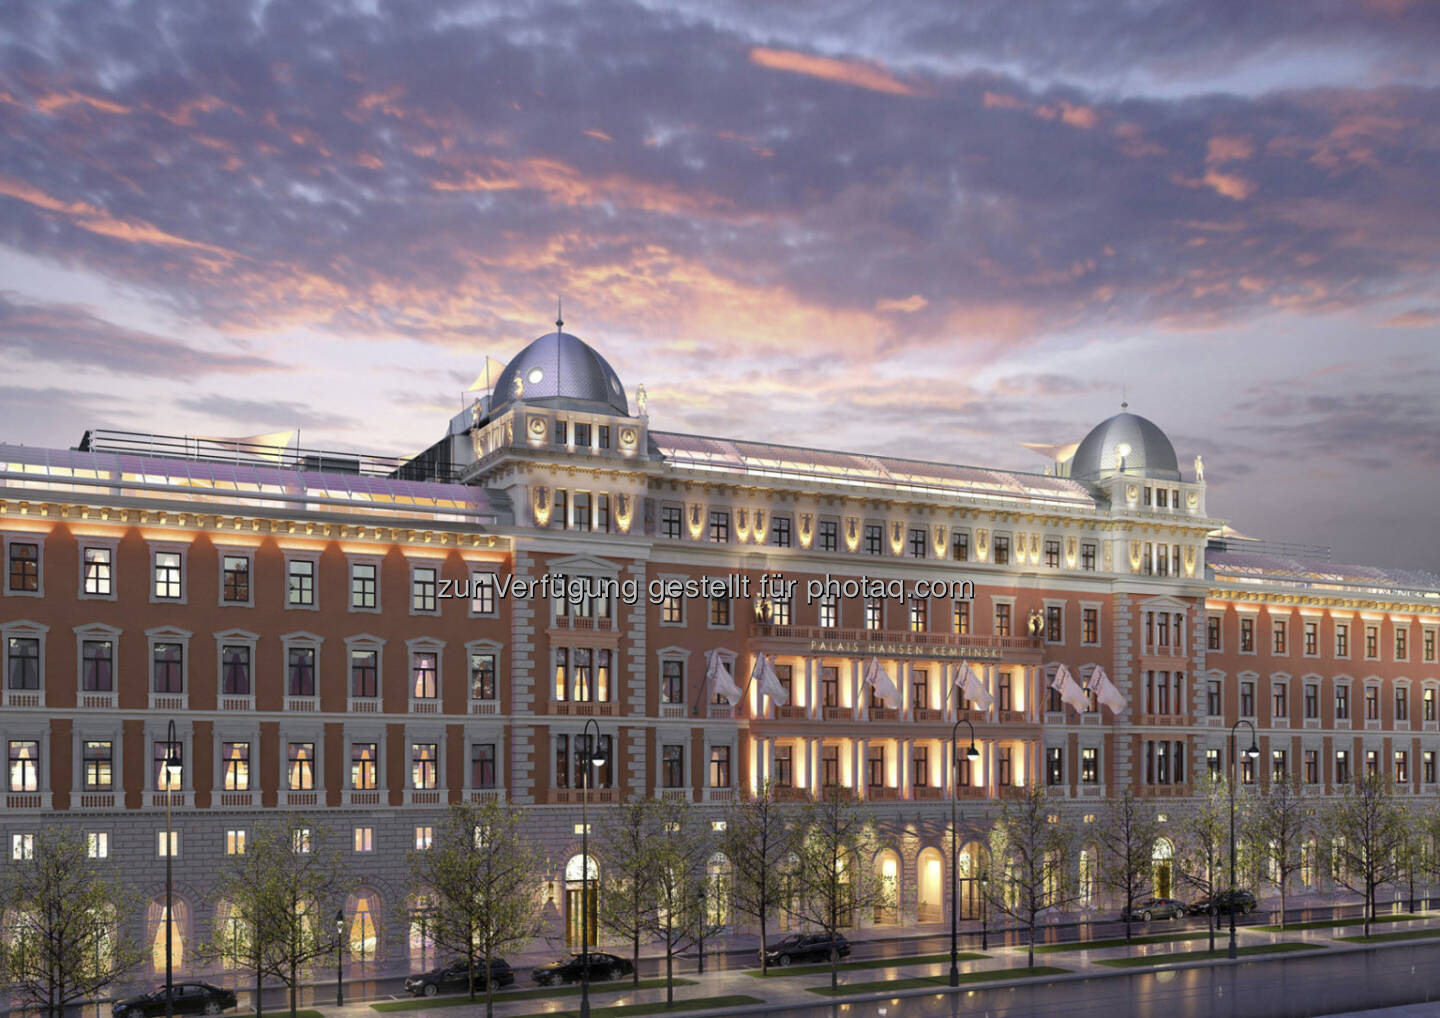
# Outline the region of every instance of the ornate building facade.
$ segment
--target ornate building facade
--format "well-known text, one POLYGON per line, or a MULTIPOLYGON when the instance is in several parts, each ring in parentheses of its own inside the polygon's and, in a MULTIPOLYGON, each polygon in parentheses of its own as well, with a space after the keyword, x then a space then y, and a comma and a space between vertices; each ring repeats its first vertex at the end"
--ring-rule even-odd
MULTIPOLYGON (((406 463, 94 432, 75 451, 0 446, 0 536, 3 540, 1 744, 7 751, 4 852, 21 860, 42 825, 71 824, 152 895, 149 935, 162 930, 164 853, 174 852, 180 966, 216 922, 208 880, 219 857, 242 849, 250 826, 278 809, 328 826, 342 837, 355 889, 346 906, 353 955, 394 960, 423 947, 424 929, 406 885, 407 853, 426 845, 445 803, 493 797, 533 808, 557 930, 576 937, 583 761, 598 755, 591 807, 636 795, 683 799, 721 819, 725 803, 766 781, 793 799, 843 784, 868 804, 883 834, 874 872, 895 887, 895 908, 861 921, 901 925, 940 921, 948 905, 947 835, 952 797, 963 812, 958 888, 966 915, 976 908, 975 862, 998 803, 1042 783, 1083 829, 1106 794, 1127 787, 1165 813, 1183 809, 1199 774, 1227 772, 1229 727, 1244 718, 1259 729, 1260 761, 1241 760, 1242 784, 1293 775, 1325 795, 1367 771, 1384 771, 1408 796, 1435 795, 1440 577, 1284 558, 1226 538, 1208 508, 1202 468, 1184 476, 1169 438, 1150 421, 1124 411, 1100 424, 1042 475, 654 431, 642 386, 633 406, 610 364, 583 341, 561 331, 538 338, 507 365, 493 393, 452 421, 443 440, 406 463), (952 734, 960 721, 964 749, 972 729, 979 756, 949 767, 952 734), (1096 700, 1097 668, 1120 695, 1107 706, 1096 700), (769 685, 748 681, 761 654, 774 671, 769 685), (164 760, 179 755, 179 783, 167 791, 164 760), (1069 695, 1052 687, 1061 668, 1075 678, 1069 695), (167 797, 178 838, 165 839, 167 797)), ((1092 904, 1096 851, 1083 841, 1073 865, 1092 904)), ((1157 843, 1157 892, 1170 890, 1169 840, 1157 843)))

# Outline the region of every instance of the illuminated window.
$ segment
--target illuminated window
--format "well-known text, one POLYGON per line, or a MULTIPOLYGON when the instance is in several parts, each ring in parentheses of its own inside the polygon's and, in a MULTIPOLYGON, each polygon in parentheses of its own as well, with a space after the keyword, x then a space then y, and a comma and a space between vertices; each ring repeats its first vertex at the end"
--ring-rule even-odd
POLYGON ((1095 645, 1099 643, 1098 635, 1099 615, 1099 608, 1083 608, 1082 613, 1082 643, 1086 645, 1095 645))
POLYGON ((32 740, 9 741, 8 747, 9 771, 9 791, 17 793, 33 793, 39 789, 39 742, 32 740))
POLYGON ((169 831, 161 830, 156 832, 157 836, 157 855, 162 858, 168 857, 173 858, 180 856, 180 831, 171 830, 169 831))
POLYGON ((84 790, 94 792, 109 791, 113 790, 113 743, 109 741, 85 741, 82 752, 82 762, 84 774, 84 790))
POLYGON ((1064 642, 1063 606, 1050 605, 1045 607, 1045 638, 1047 642, 1056 643, 1064 642))
POLYGON ((1335 781, 1338 785, 1350 782, 1349 751, 1340 750, 1335 752, 1335 781))
POLYGON ((970 631, 970 603, 966 601, 953 601, 952 624, 952 631, 959 635, 968 635, 970 631))
POLYGON ((432 790, 438 787, 438 745, 431 743, 416 743, 411 745, 411 768, 412 788, 419 790, 432 790))
POLYGON ((159 791, 179 791, 183 789, 183 743, 179 742, 171 743, 157 740, 153 745, 153 770, 154 790, 159 791), (170 768, 169 763, 172 759, 177 766, 170 768))
POLYGON ((680 624, 684 623, 683 600, 679 595, 668 595, 663 598, 661 606, 661 621, 666 624, 680 624))
POLYGON ((182 597, 182 555, 178 552, 155 552, 153 563, 153 593, 155 598, 177 600, 182 597))
POLYGON ((307 742, 293 742, 288 744, 288 788, 293 791, 314 791, 314 764, 315 744, 307 742))
POLYGON ((726 596, 710 597, 709 625, 713 627, 728 627, 731 623, 731 600, 726 596))
POLYGON ((492 701, 497 699, 496 672, 496 661, 494 653, 481 653, 477 652, 470 655, 471 698, 475 700, 492 701))
POLYGON ((1007 637, 1011 635, 1011 616, 1012 606, 1004 603, 994 605, 994 635, 998 636, 1007 637))
POLYGON ((412 697, 416 699, 438 699, 438 655, 434 652, 414 652, 412 656, 412 697))
POLYGON ((225 833, 225 855, 244 855, 246 850, 247 832, 243 829, 227 829, 225 833))
POLYGON ((925 632, 928 627, 928 601, 923 598, 911 598, 908 605, 909 629, 913 632, 925 632))
POLYGON ((1081 783, 1086 784, 1097 784, 1099 780, 1098 750, 1094 748, 1081 748, 1081 783))
POLYGON ((785 597, 777 597, 771 602, 772 608, 771 619, 774 625, 783 626, 793 625, 793 602, 791 598, 785 597))
POLYGON ((370 791, 378 789, 378 744, 370 742, 351 743, 351 789, 370 791))
POLYGON ((367 853, 373 851, 374 833, 373 827, 364 826, 353 828, 353 848, 354 852, 367 853))
POLYGON ((685 784, 684 777, 684 745, 672 744, 662 746, 661 768, 662 788, 683 788, 685 784))
POLYGON ((710 750, 709 775, 709 788, 729 788, 731 783, 731 746, 713 746, 710 750))
POLYGON ((104 831, 98 832, 86 832, 87 852, 88 859, 103 860, 110 858, 110 842, 109 833, 104 831))
POLYGON ((34 859, 34 833, 16 833, 11 835, 11 859, 15 861, 28 861, 34 859))
POLYGON ((883 629, 883 605, 881 599, 873 597, 866 597, 864 605, 864 618, 866 630, 877 631, 883 629))
POLYGON ((433 827, 428 825, 423 825, 414 827, 414 846, 417 851, 425 851, 430 849, 433 844, 433 827))
POLYGON ((299 827, 292 829, 292 852, 296 854, 308 854, 312 849, 312 830, 308 827, 299 827))
POLYGON ((84 551, 84 574, 83 591, 87 596, 109 596, 114 593, 112 551, 108 548, 86 547, 84 551))
POLYGON ((970 535, 968 531, 957 531, 952 534, 952 558, 956 561, 969 561, 970 535))
POLYGON ((223 787, 225 791, 248 791, 250 787, 250 744, 246 742, 227 742, 222 744, 223 787))
POLYGON ((1207 629, 1207 638, 1206 645, 1208 651, 1218 651, 1222 650, 1221 637, 1221 618, 1217 616, 1209 616, 1206 621, 1207 629))

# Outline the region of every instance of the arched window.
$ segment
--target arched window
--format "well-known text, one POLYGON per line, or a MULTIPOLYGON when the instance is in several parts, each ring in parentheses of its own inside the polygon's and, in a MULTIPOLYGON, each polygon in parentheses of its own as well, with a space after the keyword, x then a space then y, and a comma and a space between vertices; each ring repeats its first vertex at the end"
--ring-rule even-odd
POLYGON ((1085 907, 1093 907, 1096 903, 1095 898, 1098 867, 1098 856, 1097 851, 1092 845, 1081 849, 1079 856, 1078 883, 1078 903, 1085 907))
POLYGON ((898 893, 900 870, 900 862, 896 851, 886 849, 877 854, 874 864, 874 876, 877 881, 880 894, 875 906, 874 915, 874 925, 895 925, 898 921, 898 893))
POLYGON ((1160 838, 1155 841, 1152 856, 1152 869, 1154 880, 1154 896, 1161 898, 1173 897, 1174 885, 1173 861, 1174 857, 1174 846, 1168 839, 1160 838))
POLYGON ((166 967, 165 945, 167 925, 170 929, 171 961, 173 969, 178 970, 183 967, 185 958, 185 946, 188 940, 189 908, 187 902, 172 894, 173 912, 170 923, 165 922, 167 914, 163 897, 150 903, 147 910, 147 938, 150 945, 152 973, 163 974, 166 967))
POLYGON ((926 847, 919 855, 917 865, 918 874, 917 923, 940 922, 944 917, 943 879, 944 862, 940 852, 932 847, 926 847))
POLYGON ((599 869, 593 854, 586 859, 577 854, 569 859, 565 868, 566 934, 567 946, 578 949, 583 943, 595 944, 598 926, 599 869), (585 917, 582 927, 582 913, 585 917))
POLYGON ((379 926, 378 913, 379 897, 371 888, 362 888, 347 897, 345 912, 347 919, 348 951, 351 957, 362 962, 375 960, 379 958, 378 930, 379 926))
POLYGON ((230 901, 223 899, 217 903, 215 914, 215 945, 219 950, 221 966, 225 969, 232 969, 244 964, 249 948, 249 940, 248 929, 238 914, 238 911, 230 901))
POLYGON ((706 871, 706 924, 712 927, 726 926, 730 920, 730 903, 732 888, 732 868, 729 860, 723 853, 715 852, 708 861, 706 871))
POLYGON ((409 950, 412 963, 422 969, 428 968, 436 956, 436 947, 433 936, 433 903, 427 895, 420 894, 412 900, 409 912, 409 950))

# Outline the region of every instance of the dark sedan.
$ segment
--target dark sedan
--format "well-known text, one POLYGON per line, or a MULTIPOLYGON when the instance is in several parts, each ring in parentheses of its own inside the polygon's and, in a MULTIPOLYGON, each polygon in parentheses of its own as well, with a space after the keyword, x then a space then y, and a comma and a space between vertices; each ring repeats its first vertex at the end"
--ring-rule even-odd
MULTIPOLYGON (((196 1014, 215 1015, 236 1006, 237 1000, 234 991, 205 983, 188 982, 174 984, 173 1014, 196 1014)), ((119 1000, 112 1005, 112 1015, 116 1018, 136 1018, 166 1014, 166 990, 163 986, 150 993, 119 1000)))
MULTIPOLYGON (((531 976, 538 985, 550 986, 581 981, 586 957, 578 953, 534 969, 531 976)), ((608 953, 590 952, 588 956, 589 968, 589 980, 594 981, 609 981, 632 975, 634 970, 629 960, 608 953)))
POLYGON ((769 946, 764 958, 769 964, 785 968, 796 962, 829 962, 832 949, 842 959, 851 952, 850 944, 843 934, 836 934, 833 939, 827 934, 814 934, 791 935, 769 946))
MULTIPOLYGON (((433 997, 442 992, 457 993, 469 993, 469 966, 467 961, 462 960, 427 972, 409 975, 404 982, 405 989, 412 995, 433 997)), ((498 988, 504 988, 514 983, 515 975, 510 965, 502 958, 490 959, 488 967, 488 979, 498 988)), ((487 985, 487 966, 484 959, 477 959, 475 966, 475 988, 479 991, 485 990, 487 985)))
POLYGON ((1258 906, 1257 901, 1252 892, 1241 888, 1219 892, 1211 896, 1197 900, 1189 906, 1190 913, 1196 915, 1214 914, 1223 915, 1233 913, 1243 915, 1255 911, 1258 906))
POLYGON ((1156 919, 1174 919, 1184 917, 1188 911, 1186 905, 1177 900, 1168 898, 1150 898, 1135 904, 1128 912, 1122 910, 1121 920, 1131 919, 1146 922, 1156 919))

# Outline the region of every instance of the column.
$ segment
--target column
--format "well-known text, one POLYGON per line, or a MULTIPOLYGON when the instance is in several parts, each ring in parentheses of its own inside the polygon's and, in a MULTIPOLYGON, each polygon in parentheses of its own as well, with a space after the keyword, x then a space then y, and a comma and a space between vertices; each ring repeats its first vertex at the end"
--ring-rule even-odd
POLYGON ((807 716, 812 720, 818 719, 820 715, 819 706, 820 699, 818 695, 818 676, 819 670, 818 659, 812 656, 808 656, 803 659, 804 663, 804 685, 806 701, 807 716))
POLYGON ((959 693, 955 686, 954 681, 959 665, 947 663, 942 663, 941 670, 942 683, 940 693, 945 723, 953 725, 956 719, 956 712, 959 693))
POLYGON ((772 737, 764 740, 764 781, 773 781, 774 777, 774 770, 775 752, 776 748, 775 739, 772 737))
POLYGON ((852 740, 852 752, 854 790, 858 799, 868 799, 868 740, 861 738, 852 740))
POLYGON ((899 720, 905 721, 913 720, 912 711, 913 707, 911 685, 912 663, 907 660, 897 660, 896 679, 900 695, 897 705, 897 716, 899 720))
POLYGON ((998 789, 995 785, 994 778, 997 766, 997 746, 993 739, 987 743, 983 752, 984 770, 983 781, 988 797, 998 797, 998 789))
POLYGON ((858 721, 862 718, 861 693, 861 687, 863 671, 860 659, 856 658, 850 660, 852 674, 851 679, 852 703, 852 720, 858 721))
POLYGON ((984 665, 983 680, 993 699, 992 705, 987 714, 988 720, 993 723, 998 720, 999 705, 998 690, 998 666, 992 664, 984 665))
POLYGON ((899 757, 897 761, 897 784, 900 798, 908 800, 913 798, 912 752, 913 740, 907 738, 899 740, 897 750, 899 757))

